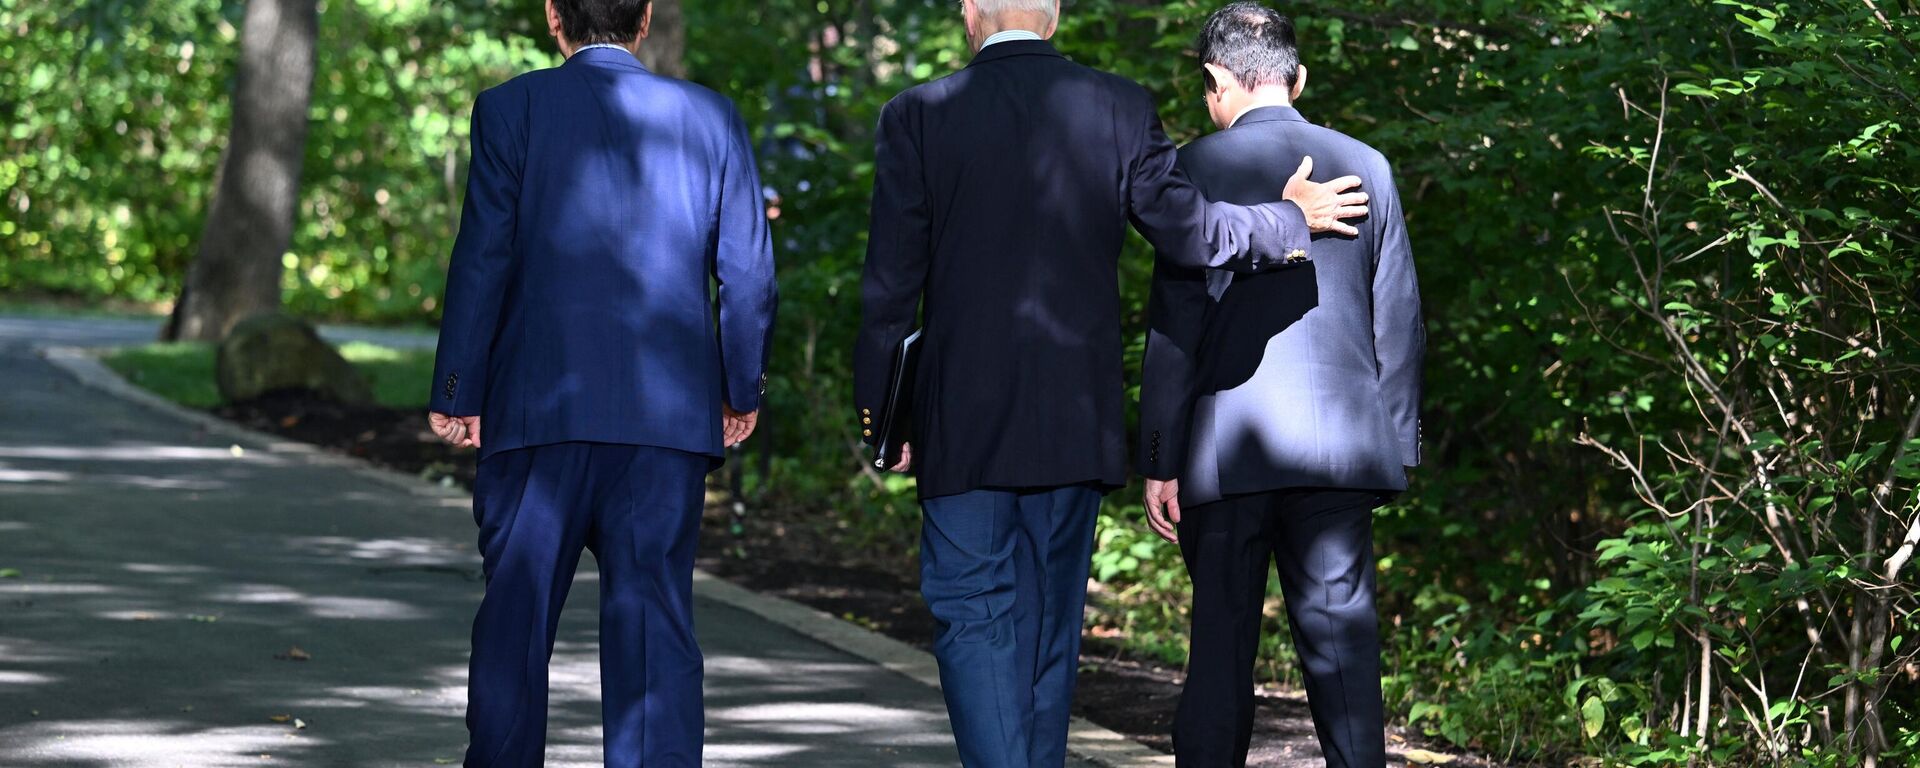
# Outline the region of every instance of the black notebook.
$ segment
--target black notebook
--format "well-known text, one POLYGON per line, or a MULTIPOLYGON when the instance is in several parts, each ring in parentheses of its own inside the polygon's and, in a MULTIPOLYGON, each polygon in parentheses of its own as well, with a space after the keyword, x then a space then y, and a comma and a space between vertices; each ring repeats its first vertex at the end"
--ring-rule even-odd
POLYGON ((919 356, 921 331, 916 330, 900 343, 895 352, 886 392, 886 398, 880 413, 876 433, 874 466, 883 471, 897 465, 901 457, 901 448, 911 440, 915 374, 919 356))

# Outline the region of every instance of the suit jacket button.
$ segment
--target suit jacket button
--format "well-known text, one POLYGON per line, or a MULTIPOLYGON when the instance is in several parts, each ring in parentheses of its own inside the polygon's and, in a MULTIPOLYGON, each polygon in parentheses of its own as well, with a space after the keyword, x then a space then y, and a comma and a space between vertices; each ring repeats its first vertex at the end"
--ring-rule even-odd
POLYGON ((872 419, 869 417, 862 417, 862 423, 868 425, 872 424, 872 419))
POLYGON ((873 433, 871 429, 866 429, 862 431, 863 437, 871 437, 873 433))

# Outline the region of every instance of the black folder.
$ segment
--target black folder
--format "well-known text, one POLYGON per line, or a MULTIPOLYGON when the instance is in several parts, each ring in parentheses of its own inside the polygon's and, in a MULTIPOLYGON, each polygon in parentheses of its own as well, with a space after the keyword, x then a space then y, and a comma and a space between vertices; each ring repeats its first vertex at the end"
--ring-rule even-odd
POLYGON ((874 468, 884 471, 898 464, 901 457, 901 448, 912 439, 913 409, 915 372, 919 359, 921 331, 916 330, 900 343, 895 352, 884 403, 879 418, 874 447, 874 468))

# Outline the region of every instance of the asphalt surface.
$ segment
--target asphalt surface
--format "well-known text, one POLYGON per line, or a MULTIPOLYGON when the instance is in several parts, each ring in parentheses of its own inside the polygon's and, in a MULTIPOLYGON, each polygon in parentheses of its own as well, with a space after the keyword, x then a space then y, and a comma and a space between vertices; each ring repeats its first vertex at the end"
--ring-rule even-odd
MULTIPOLYGON (((191 425, 79 385, 34 354, 36 345, 100 346, 150 341, 157 326, 151 321, 0 317, 0 766, 412 766, 458 764, 464 749, 465 668, 472 614, 482 591, 470 509, 465 502, 374 482, 352 471, 242 447, 191 425)), ((938 691, 735 607, 701 599, 696 623, 707 660, 708 766, 952 766, 958 764, 938 691)), ((553 661, 548 766, 600 766, 595 569, 589 554, 571 596, 553 661)), ((430 334, 333 329, 327 336, 406 346, 431 346, 430 334)))

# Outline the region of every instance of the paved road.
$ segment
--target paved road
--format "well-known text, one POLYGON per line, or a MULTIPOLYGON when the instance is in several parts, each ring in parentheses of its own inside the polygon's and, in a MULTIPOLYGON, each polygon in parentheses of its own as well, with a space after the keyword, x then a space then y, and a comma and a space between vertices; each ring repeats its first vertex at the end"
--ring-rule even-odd
MULTIPOLYGON (((464 502, 377 483, 353 472, 258 450, 234 450, 231 442, 78 385, 30 352, 33 344, 97 345, 151 340, 152 322, 0 318, 0 570, 0 655, 0 766, 411 766, 457 763, 466 742, 462 719, 468 631, 480 590, 470 511, 464 502), (286 661, 296 647, 312 658, 286 661)), ((957 765, 937 691, 740 610, 702 600, 697 621, 707 658, 708 766, 889 766, 901 768, 957 765)), ((600 765, 594 569, 589 558, 572 596, 554 657, 549 766, 600 765)), ((333 330, 333 337, 428 345, 430 337, 333 330)))

